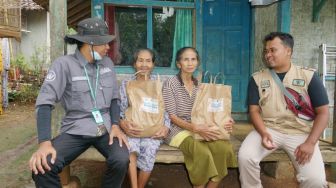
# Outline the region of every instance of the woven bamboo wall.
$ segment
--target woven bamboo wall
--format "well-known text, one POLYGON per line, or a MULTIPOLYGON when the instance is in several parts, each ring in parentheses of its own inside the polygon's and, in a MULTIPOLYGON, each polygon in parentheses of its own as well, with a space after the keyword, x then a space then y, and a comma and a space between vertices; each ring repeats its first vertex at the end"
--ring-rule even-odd
POLYGON ((0 37, 13 37, 19 40, 20 40, 21 36, 21 7, 20 0, 0 0, 0 37))

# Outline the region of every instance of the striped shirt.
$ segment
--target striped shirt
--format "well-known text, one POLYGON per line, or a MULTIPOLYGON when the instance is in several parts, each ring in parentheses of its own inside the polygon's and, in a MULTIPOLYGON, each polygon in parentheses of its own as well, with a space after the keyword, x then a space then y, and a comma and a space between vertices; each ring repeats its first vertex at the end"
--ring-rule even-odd
MULTIPOLYGON (((173 76, 175 77, 168 78, 164 84, 163 89, 163 97, 165 105, 166 111, 167 111, 169 115, 175 115, 180 118, 186 121, 190 122, 191 120, 191 113, 192 109, 196 96, 196 94, 198 89, 198 85, 193 88, 191 96, 190 96, 188 92, 182 83, 179 81, 178 76, 173 76)), ((171 122, 171 128, 166 140, 164 140, 168 143, 170 143, 171 139, 183 130, 183 129, 171 122)))

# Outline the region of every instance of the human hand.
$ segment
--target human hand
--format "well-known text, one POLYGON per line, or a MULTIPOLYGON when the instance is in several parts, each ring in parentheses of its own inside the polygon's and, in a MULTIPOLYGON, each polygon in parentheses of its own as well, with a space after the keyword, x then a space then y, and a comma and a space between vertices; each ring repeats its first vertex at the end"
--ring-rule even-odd
POLYGON ((232 133, 233 129, 233 126, 235 122, 232 118, 231 116, 225 124, 224 123, 224 128, 228 133, 232 133))
POLYGON ((51 154, 51 163, 54 164, 56 159, 56 151, 53 146, 52 147, 51 141, 44 141, 39 144, 39 146, 38 150, 34 153, 32 155, 29 162, 29 166, 31 171, 36 175, 40 172, 42 174, 46 173, 45 172, 45 170, 51 170, 51 168, 48 163, 47 160, 47 156, 51 154))
POLYGON ((271 150, 276 148, 276 146, 273 142, 272 136, 267 132, 263 134, 262 137, 262 144, 266 149, 271 150))
POLYGON ((193 130, 193 132, 198 134, 202 137, 207 141, 211 141, 218 140, 220 137, 220 132, 218 127, 214 126, 210 127, 207 125, 196 125, 193 130))
POLYGON ((139 137, 142 131, 142 130, 137 128, 137 127, 133 122, 126 120, 121 120, 120 122, 120 126, 122 129, 126 134, 127 135, 131 137, 139 137))
POLYGON ((128 149, 130 148, 126 135, 120 130, 119 126, 115 125, 112 125, 111 130, 109 136, 109 145, 112 145, 113 143, 113 139, 114 137, 118 138, 118 139, 120 146, 121 147, 122 147, 122 143, 126 143, 125 144, 128 149))
POLYGON ((305 142, 304 143, 300 145, 295 149, 294 154, 298 163, 298 164, 303 165, 309 162, 311 159, 314 152, 314 149, 315 145, 311 143, 305 142))
POLYGON ((169 128, 165 126, 163 126, 150 138, 157 139, 162 139, 166 137, 169 131, 169 128))

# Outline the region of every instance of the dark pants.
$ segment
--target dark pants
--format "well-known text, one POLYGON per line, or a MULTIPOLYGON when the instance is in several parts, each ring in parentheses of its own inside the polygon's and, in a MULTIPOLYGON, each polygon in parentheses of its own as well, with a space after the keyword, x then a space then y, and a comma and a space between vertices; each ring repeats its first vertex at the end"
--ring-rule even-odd
POLYGON ((57 153, 57 157, 53 166, 50 162, 51 156, 48 156, 48 162, 51 167, 51 171, 48 171, 44 174, 39 173, 38 175, 33 174, 32 176, 37 188, 58 188, 62 187, 60 181, 60 179, 58 175, 66 165, 68 165, 82 153, 91 146, 95 147, 106 159, 107 167, 104 178, 103 182, 102 187, 107 188, 116 188, 121 187, 126 173, 127 173, 129 162, 129 153, 127 148, 124 143, 122 148, 119 145, 119 141, 115 137, 112 145, 108 145, 109 139, 109 134, 106 134, 100 137, 88 137, 76 135, 72 135, 63 133, 51 141, 57 153))

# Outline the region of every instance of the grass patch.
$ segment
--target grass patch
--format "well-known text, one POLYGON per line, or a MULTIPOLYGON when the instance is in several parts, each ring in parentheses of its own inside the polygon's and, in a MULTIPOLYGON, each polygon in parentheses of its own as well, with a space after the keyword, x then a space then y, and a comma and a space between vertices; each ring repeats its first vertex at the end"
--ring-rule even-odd
POLYGON ((23 154, 11 163, 6 166, 5 167, 0 169, 0 181, 2 185, 0 186, 9 187, 24 187, 32 181, 31 176, 31 172, 28 165, 28 162, 33 152, 35 152, 37 148, 37 144, 35 144, 32 148, 23 154))
MULTIPOLYGON (((6 143, 0 145, 0 152, 3 152, 11 149, 15 149, 17 146, 25 143, 29 140, 36 135, 36 130, 35 123, 33 122, 26 122, 30 124, 29 125, 23 126, 19 126, 15 125, 1 129, 0 134, 0 143, 6 143)), ((30 121, 32 120, 27 120, 30 121)))

